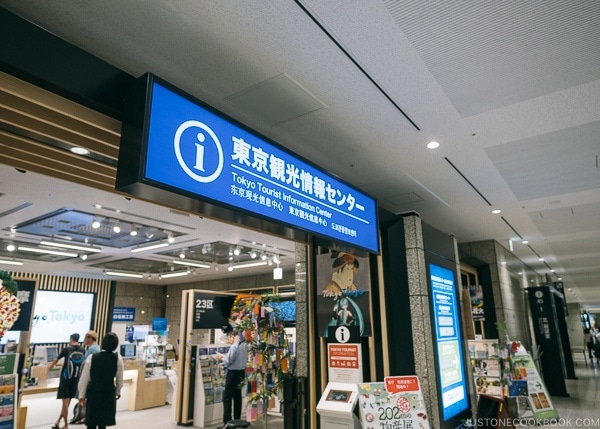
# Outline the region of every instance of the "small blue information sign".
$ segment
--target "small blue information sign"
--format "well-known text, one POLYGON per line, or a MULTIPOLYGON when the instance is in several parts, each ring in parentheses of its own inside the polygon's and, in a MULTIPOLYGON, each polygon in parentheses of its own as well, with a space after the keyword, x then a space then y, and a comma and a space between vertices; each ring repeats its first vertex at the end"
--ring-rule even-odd
POLYGON ((135 319, 135 307, 113 307, 113 322, 133 322, 135 319))
POLYGON ((168 322, 167 318, 158 318, 154 317, 156 318, 152 318, 152 330, 155 331, 166 331, 167 329, 167 322, 168 322))

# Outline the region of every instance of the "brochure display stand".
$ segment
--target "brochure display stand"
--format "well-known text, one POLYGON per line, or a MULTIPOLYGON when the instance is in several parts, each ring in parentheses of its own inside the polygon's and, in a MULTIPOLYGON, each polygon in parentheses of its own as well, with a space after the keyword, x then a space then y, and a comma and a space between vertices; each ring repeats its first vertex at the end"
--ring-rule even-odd
POLYGON ((322 429, 361 429, 361 422, 353 412, 358 399, 358 388, 356 384, 346 383, 330 382, 326 387, 316 409, 319 415, 322 429))
POLYGON ((5 354, 0 356, 0 429, 11 429, 17 427, 17 414, 16 410, 17 398, 17 380, 16 376, 18 361, 18 354, 5 354))
POLYGON ((503 398, 502 368, 503 362, 499 355, 499 343, 497 339, 491 340, 469 340, 468 345, 472 371, 477 394, 483 394, 503 398))
POLYGON ((558 418, 558 414, 551 401, 550 396, 539 374, 531 355, 520 345, 511 357, 511 372, 508 378, 508 397, 526 397, 535 419, 554 419, 558 418))
POLYGON ((198 350, 196 370, 196 393, 194 399, 194 416, 193 425, 197 427, 204 427, 214 425, 220 423, 223 417, 223 394, 225 383, 225 370, 217 358, 217 354, 226 355, 229 349, 229 346, 213 344, 198 346, 198 350))

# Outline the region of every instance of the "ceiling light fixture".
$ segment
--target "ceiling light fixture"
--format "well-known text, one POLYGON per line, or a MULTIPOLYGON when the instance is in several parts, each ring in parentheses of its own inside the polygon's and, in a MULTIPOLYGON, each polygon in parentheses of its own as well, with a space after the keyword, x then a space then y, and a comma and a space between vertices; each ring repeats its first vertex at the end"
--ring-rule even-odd
POLYGON ((105 271, 104 274, 107 275, 124 277, 135 278, 143 278, 143 274, 135 273, 124 272, 112 271, 105 271))
POLYGON ((255 262, 243 264, 237 264, 230 267, 233 269, 247 268, 250 267, 263 266, 267 264, 266 262, 262 261, 260 262, 255 262))
POLYGON ((50 254, 50 255, 63 256, 75 258, 79 256, 77 255, 79 254, 70 252, 53 250, 46 249, 36 248, 25 246, 18 246, 18 251, 23 251, 35 253, 50 254))
POLYGON ((253 249, 250 253, 251 260, 252 259, 256 259, 257 255, 257 252, 254 250, 253 249))
POLYGON ((204 268, 210 268, 211 266, 204 263, 194 262, 188 261, 190 260, 183 261, 175 259, 175 260, 171 261, 175 264, 195 267, 204 268))
POLYGON ((101 223, 100 219, 96 218, 94 218, 91 225, 93 229, 97 229, 100 228, 101 224, 101 223))
POLYGON ((71 147, 70 150, 71 152, 76 154, 79 155, 87 155, 91 152, 87 149, 82 147, 77 147, 77 146, 75 147, 71 147))
POLYGON ((435 149, 439 147, 440 145, 439 143, 435 141, 431 141, 431 142, 427 144, 427 148, 430 149, 435 149))
POLYGON ((187 249, 185 248, 181 249, 181 250, 179 254, 179 258, 181 259, 185 259, 186 258, 186 254, 185 253, 187 249))
POLYGON ((161 274, 159 276, 160 280, 161 279, 184 276, 189 275, 189 271, 187 270, 183 271, 175 271, 167 273, 161 274))
POLYGON ((120 222, 117 221, 114 225, 112 229, 113 229, 113 232, 117 233, 117 234, 121 232, 121 229, 120 222))
POLYGON ((233 271, 233 265, 231 264, 230 263, 227 269, 229 272, 233 271))
POLYGON ((170 232, 168 232, 167 241, 171 244, 175 242, 175 239, 172 233, 170 232))
POLYGON ((169 246, 169 243, 161 240, 157 242, 153 242, 146 245, 140 245, 136 246, 131 249, 131 252, 135 253, 159 248, 169 246))
POLYGON ((138 231, 139 227, 138 225, 133 224, 130 232, 130 236, 136 236, 138 235, 138 231))
POLYGON ((239 256, 241 252, 241 250, 239 246, 238 246, 234 249, 233 253, 235 256, 239 256))
POLYGON ((13 265, 17 266, 21 266, 24 264, 23 261, 21 261, 14 259, 10 260, 6 259, 0 259, 0 264, 13 265))
POLYGON ((77 250, 94 253, 99 253, 103 250, 98 247, 83 244, 69 243, 64 243, 52 240, 41 240, 39 245, 44 245, 49 246, 77 250))
POLYGON ((267 259, 267 254, 263 253, 261 255, 261 259, 262 261, 266 261, 267 259))
POLYGON ((10 242, 6 247, 6 250, 10 252, 13 252, 16 248, 14 244, 15 243, 10 242))
POLYGON ((79 258, 83 260, 83 261, 87 260, 88 256, 87 254, 83 253, 79 255, 79 258))
POLYGON ((500 214, 501 212, 501 210, 499 209, 494 209, 493 211, 492 209, 492 214, 500 214))
POLYGON ((523 239, 522 244, 526 245, 530 243, 529 242, 528 240, 524 240, 523 239))

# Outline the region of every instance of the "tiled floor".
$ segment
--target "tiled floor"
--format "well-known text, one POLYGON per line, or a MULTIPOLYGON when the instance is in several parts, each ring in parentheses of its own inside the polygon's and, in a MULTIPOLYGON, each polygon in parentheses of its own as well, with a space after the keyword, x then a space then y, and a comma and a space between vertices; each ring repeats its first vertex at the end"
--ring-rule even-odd
MULTIPOLYGON (((585 366, 584 361, 579 361, 576 370, 577 380, 567 380, 567 387, 570 397, 552 397, 551 399, 558 412, 560 420, 555 424, 550 424, 544 427, 593 427, 600 428, 600 368, 597 363, 593 366, 585 366)), ((177 427, 172 418, 172 409, 170 405, 134 412, 124 411, 117 413, 117 424, 114 428, 123 429, 165 429, 177 427)), ((267 423, 268 429, 283 429, 283 423, 280 418, 269 416, 267 423)), ((253 429, 265 429, 264 421, 253 422, 253 429)), ((535 428, 540 426, 517 425, 518 428, 535 428)), ((86 429, 81 425, 74 425, 72 429, 86 429)), ((30 428, 33 429, 49 429, 49 426, 30 428)), ((210 426, 210 429, 220 428, 222 425, 210 426)))

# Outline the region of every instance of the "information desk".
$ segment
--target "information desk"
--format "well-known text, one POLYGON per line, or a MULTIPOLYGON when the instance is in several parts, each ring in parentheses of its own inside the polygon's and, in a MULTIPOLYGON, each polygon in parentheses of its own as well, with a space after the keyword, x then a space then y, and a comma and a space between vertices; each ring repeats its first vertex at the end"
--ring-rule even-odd
MULTIPOLYGON (((117 402, 117 412, 128 410, 133 411, 165 405, 166 401, 166 388, 167 380, 166 376, 145 378, 145 361, 125 361, 124 381, 120 399, 117 402)), ((53 425, 60 411, 60 401, 56 399, 59 377, 43 379, 44 369, 40 368, 31 373, 38 375, 38 385, 30 386, 22 390, 21 406, 28 408, 26 427, 53 425)), ((69 420, 73 417, 73 408, 77 400, 73 399, 69 408, 69 420)))

